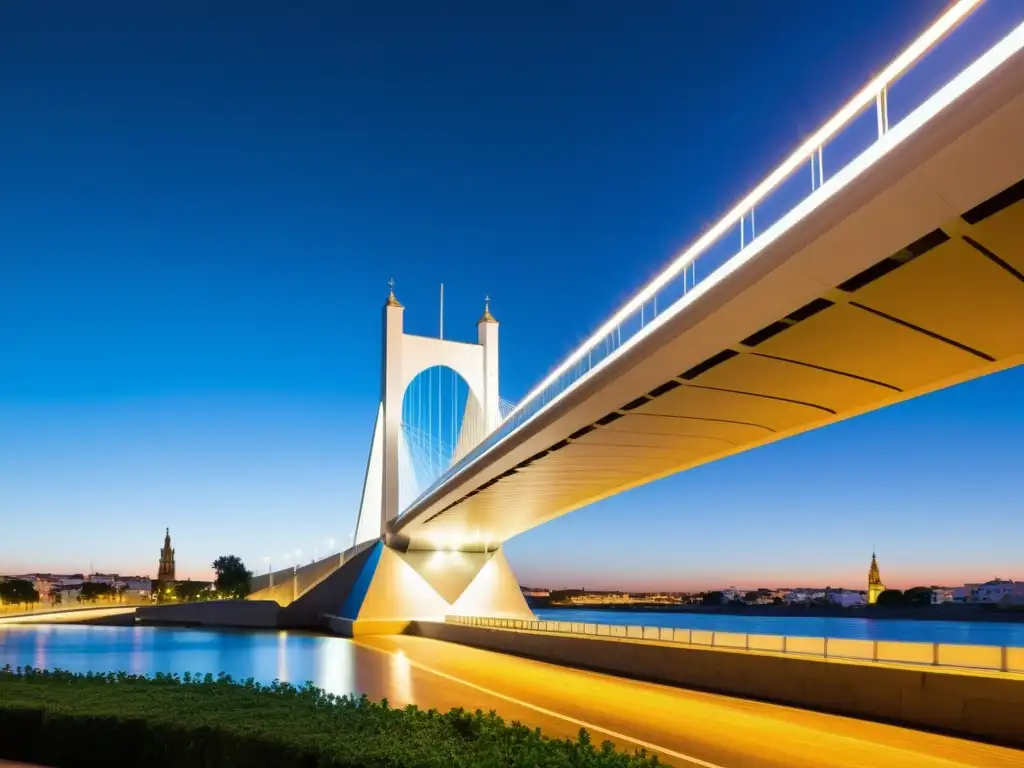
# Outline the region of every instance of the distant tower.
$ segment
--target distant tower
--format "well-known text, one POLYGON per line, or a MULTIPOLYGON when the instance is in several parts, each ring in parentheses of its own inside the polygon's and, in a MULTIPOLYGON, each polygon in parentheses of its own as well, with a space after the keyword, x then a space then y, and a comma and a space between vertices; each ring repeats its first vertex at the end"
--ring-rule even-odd
POLYGON ((880 573, 875 554, 873 551, 868 577, 868 604, 875 604, 880 594, 885 591, 885 587, 880 578, 880 573))
POLYGON ((168 527, 166 531, 164 544, 160 558, 157 581, 167 583, 175 581, 175 551, 171 546, 171 540, 168 527))

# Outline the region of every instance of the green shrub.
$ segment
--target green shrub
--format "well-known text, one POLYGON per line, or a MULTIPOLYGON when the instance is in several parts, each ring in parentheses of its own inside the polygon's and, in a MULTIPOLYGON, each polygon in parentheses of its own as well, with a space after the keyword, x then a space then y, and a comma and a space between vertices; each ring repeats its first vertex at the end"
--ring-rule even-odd
POLYGON ((618 751, 609 741, 595 748, 583 729, 576 741, 550 739, 518 723, 506 723, 494 713, 468 712, 457 708, 445 714, 411 707, 396 711, 385 701, 373 704, 365 697, 336 697, 309 684, 299 687, 277 682, 268 686, 249 680, 238 683, 227 676, 157 675, 151 678, 123 673, 85 675, 7 667, 0 670, 0 757, 62 768, 133 765, 149 768, 238 768, 257 765, 280 768, 454 768, 514 766, 531 767, 639 768, 661 764, 641 751, 632 756, 618 751))

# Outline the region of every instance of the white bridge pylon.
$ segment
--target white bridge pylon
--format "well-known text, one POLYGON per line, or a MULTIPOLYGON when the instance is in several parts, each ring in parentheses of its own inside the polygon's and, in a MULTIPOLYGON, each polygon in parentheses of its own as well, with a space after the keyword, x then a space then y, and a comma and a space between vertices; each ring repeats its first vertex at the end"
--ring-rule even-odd
MULTIPOLYGON (((382 394, 375 422, 353 545, 386 537, 388 524, 438 476, 470 451, 500 424, 503 406, 498 389, 498 323, 490 313, 488 301, 477 325, 477 343, 469 343, 404 333, 404 307, 396 298, 392 288, 384 308, 382 394), (457 392, 449 408, 461 408, 461 418, 456 421, 454 410, 450 415, 451 431, 447 442, 432 430, 433 417, 417 413, 415 419, 407 419, 406 394, 418 376, 436 368, 449 371, 453 387, 459 378, 468 390, 461 406, 457 392)), ((431 385, 425 387, 428 397, 433 397, 435 391, 431 385)), ((448 424, 442 423, 437 431, 441 434, 448 424)))
POLYGON ((470 552, 425 550, 403 551, 408 542, 390 541, 388 527, 406 503, 497 428, 508 406, 498 395, 498 325, 486 304, 477 328, 476 344, 405 334, 403 326, 404 308, 396 299, 392 288, 384 308, 382 397, 376 417, 353 547, 338 570, 289 608, 297 616, 330 612, 333 630, 347 635, 397 633, 416 620, 442 620, 448 615, 534 618, 502 551, 498 547, 470 552), (439 373, 447 368, 453 397, 448 409, 448 441, 443 440, 446 425, 440 401, 434 411, 428 398, 446 393, 447 385, 439 373), (437 368, 439 375, 427 379, 427 394, 413 385, 414 398, 405 398, 411 383, 437 368), (459 398, 457 375, 468 389, 464 402, 459 398))

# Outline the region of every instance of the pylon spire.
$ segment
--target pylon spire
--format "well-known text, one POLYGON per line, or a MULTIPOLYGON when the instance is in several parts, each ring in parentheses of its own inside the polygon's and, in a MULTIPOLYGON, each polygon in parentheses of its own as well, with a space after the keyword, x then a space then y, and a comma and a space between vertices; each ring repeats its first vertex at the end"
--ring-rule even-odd
POLYGON ((394 289, 395 282, 393 278, 388 280, 389 290, 389 296, 386 305, 392 307, 403 307, 403 305, 395 298, 394 289))
POLYGON ((497 320, 494 318, 489 309, 489 305, 490 299, 489 295, 485 295, 485 306, 483 315, 478 323, 497 323, 497 320))

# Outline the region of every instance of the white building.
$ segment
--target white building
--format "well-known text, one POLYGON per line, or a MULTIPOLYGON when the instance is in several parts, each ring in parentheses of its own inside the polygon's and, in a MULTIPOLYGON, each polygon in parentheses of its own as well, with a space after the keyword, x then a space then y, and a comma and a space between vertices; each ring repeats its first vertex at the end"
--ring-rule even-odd
POLYGON ((845 608, 859 606, 867 604, 867 592, 843 589, 836 589, 828 591, 827 596, 828 601, 834 604, 845 608))
POLYGON ((122 577, 115 583, 115 587, 123 590, 123 596, 142 599, 149 599, 152 595, 152 580, 148 577, 130 576, 132 577, 122 577))
POLYGON ((1015 583, 1011 580, 1002 580, 998 578, 977 586, 971 593, 970 602, 988 604, 992 603, 1013 602, 1019 597, 1024 599, 1024 584, 1015 583))
POLYGON ((934 587, 931 592, 931 604, 936 605, 954 602, 956 590, 952 588, 944 587, 934 587))
POLYGON ((972 602, 972 596, 981 585, 977 583, 972 584, 966 584, 961 587, 957 587, 953 589, 953 598, 954 602, 961 602, 963 603, 972 602))

